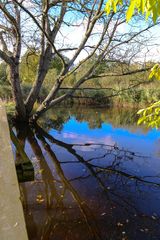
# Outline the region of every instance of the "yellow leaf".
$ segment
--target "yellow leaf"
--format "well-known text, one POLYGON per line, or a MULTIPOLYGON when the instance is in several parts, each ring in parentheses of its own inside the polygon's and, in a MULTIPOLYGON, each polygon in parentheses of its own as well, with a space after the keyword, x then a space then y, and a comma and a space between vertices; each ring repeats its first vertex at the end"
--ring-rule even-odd
POLYGON ((41 169, 37 172, 40 174, 42 174, 44 171, 44 169, 41 169))
POLYGON ((142 112, 143 114, 144 109, 140 109, 137 113, 139 116, 142 112))
POLYGON ((44 199, 42 195, 40 194, 38 194, 36 198, 36 202, 40 203, 44 202, 44 199))
POLYGON ((131 3, 128 9, 126 14, 126 18, 127 22, 130 20, 133 15, 135 7, 135 0, 134 0, 132 1, 131 2, 131 3))

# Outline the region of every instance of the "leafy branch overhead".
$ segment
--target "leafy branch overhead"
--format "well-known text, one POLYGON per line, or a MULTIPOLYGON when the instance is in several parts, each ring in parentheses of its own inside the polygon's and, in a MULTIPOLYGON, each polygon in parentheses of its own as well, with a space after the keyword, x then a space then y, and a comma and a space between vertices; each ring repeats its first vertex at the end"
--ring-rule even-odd
POLYGON ((137 114, 141 116, 140 117, 138 121, 138 123, 139 125, 143 123, 144 124, 148 127, 155 128, 159 128, 160 126, 160 101, 156 102, 150 106, 144 109, 139 110, 137 114))
MULTIPOLYGON (((139 110, 137 114, 140 116, 138 123, 139 125, 143 123, 149 127, 155 128, 159 128, 160 126, 160 101, 157 101, 150 106, 144 109, 139 110)), ((149 79, 156 78, 154 79, 160 80, 160 66, 157 62, 151 70, 149 77, 149 79)))
POLYGON ((149 76, 149 79, 152 79, 154 77, 158 80, 160 80, 160 66, 157 62, 157 64, 155 64, 153 68, 152 67, 151 72, 149 76))
MULTIPOLYGON (((128 7, 126 9, 126 18, 128 22, 131 18, 132 18, 134 14, 140 14, 138 13, 145 15, 146 19, 147 19, 151 16, 154 22, 155 23, 157 19, 160 15, 160 0, 130 0, 129 3, 128 7)), ((112 11, 114 11, 116 13, 119 6, 122 5, 124 1, 120 0, 115 0, 117 1, 112 0, 108 0, 106 4, 105 10, 107 13, 108 14, 112 11)))

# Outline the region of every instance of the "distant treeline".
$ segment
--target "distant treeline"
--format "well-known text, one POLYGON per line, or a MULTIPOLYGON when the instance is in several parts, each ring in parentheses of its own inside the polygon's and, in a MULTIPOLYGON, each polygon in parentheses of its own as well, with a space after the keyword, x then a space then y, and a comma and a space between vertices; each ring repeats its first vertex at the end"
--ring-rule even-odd
MULTIPOLYGON (((153 79, 148 81, 149 70, 132 74, 124 74, 127 72, 133 72, 137 70, 142 68, 141 64, 136 63, 132 64, 117 62, 113 62, 107 63, 104 61, 96 71, 95 76, 100 76, 89 80, 83 85, 82 84, 81 89, 77 89, 74 95, 66 102, 75 103, 90 105, 95 104, 99 105, 126 104, 146 104, 151 103, 160 99, 160 86, 159 82, 153 79)), ((28 50, 24 55, 21 60, 20 69, 21 80, 24 97, 26 97, 31 89, 33 82, 35 78, 36 72, 38 65, 39 53, 34 50, 28 50)), ((57 75, 59 74, 62 68, 62 63, 58 57, 53 57, 50 65, 50 69, 47 75, 42 89, 39 98, 39 103, 44 99, 55 80, 57 75)), ((12 100, 12 96, 11 87, 9 80, 9 69, 3 61, 0 65, 0 98, 8 101, 12 100)), ((60 95, 63 94, 71 88, 81 74, 88 70, 89 65, 93 63, 95 56, 93 58, 87 61, 84 67, 77 72, 75 72, 74 76, 68 77, 58 94, 60 95)), ((152 67, 154 63, 148 61, 143 68, 152 67)))

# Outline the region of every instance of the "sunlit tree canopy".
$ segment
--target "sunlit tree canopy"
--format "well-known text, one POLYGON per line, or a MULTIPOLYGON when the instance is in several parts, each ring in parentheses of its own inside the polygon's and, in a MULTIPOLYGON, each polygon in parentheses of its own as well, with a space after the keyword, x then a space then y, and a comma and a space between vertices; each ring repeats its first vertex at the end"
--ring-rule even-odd
POLYGON ((107 13, 108 14, 112 11, 117 12, 118 6, 123 4, 124 3, 129 6, 126 9, 126 18, 128 22, 132 17, 134 14, 141 13, 145 15, 147 20, 150 16, 152 17, 154 22, 156 22, 157 19, 160 15, 160 0, 132 0, 128 1, 118 0, 108 0, 106 4, 105 10, 107 13))

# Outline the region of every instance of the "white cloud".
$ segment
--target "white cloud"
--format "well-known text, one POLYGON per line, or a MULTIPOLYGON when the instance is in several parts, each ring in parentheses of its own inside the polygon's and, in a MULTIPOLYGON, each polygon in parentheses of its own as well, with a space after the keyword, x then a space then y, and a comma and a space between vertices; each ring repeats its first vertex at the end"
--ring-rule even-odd
MULTIPOLYGON (((135 57, 134 61, 140 61, 142 62, 147 60, 148 61, 152 60, 153 61, 160 61, 160 44, 159 40, 160 36, 160 26, 155 26, 147 32, 144 36, 144 37, 148 38, 148 39, 141 48, 137 55, 135 57)), ((87 20, 85 19, 80 25, 78 21, 77 26, 79 24, 79 26, 71 27, 64 26, 60 33, 58 35, 56 40, 57 46, 58 47, 62 48, 67 46, 74 47, 78 47, 80 44, 85 34, 87 24, 87 20)), ((132 28, 131 29, 131 24, 124 23, 120 25, 119 24, 117 31, 117 37, 119 33, 123 36, 131 31, 137 31, 138 28, 141 29, 146 26, 147 26, 147 22, 142 24, 138 23, 132 28)), ((87 42, 86 45, 90 45, 92 46, 96 45, 97 41, 98 41, 103 30, 103 24, 99 23, 95 25, 95 26, 91 36, 87 42)), ((75 63, 77 63, 82 60, 88 56, 88 52, 90 52, 89 48, 85 50, 82 50, 77 59, 75 63)), ((74 51, 69 51, 65 53, 65 55, 70 58, 74 55, 74 51)), ((114 22, 110 25, 109 32, 110 34, 113 30, 114 22)), ((130 47, 133 49, 131 45, 127 45, 128 50, 130 47)), ((126 46, 122 49, 124 53, 126 46)))
MULTIPOLYGON (((72 47, 78 47, 83 39, 85 35, 87 24, 87 20, 85 19, 80 25, 80 21, 76 23, 75 22, 75 26, 77 23, 77 26, 72 27, 64 26, 61 30, 57 36, 56 40, 56 44, 58 47, 59 48, 63 48, 67 46, 72 47)), ((103 30, 103 25, 101 24, 96 24, 94 28, 90 37, 85 45, 92 46, 96 45, 96 44, 98 41, 103 30)), ((91 49, 87 48, 84 51, 83 49, 76 60, 76 63, 82 60, 87 57, 90 50, 91 49)), ((66 52, 65 55, 70 58, 74 55, 74 51, 69 51, 71 52, 66 52)))

